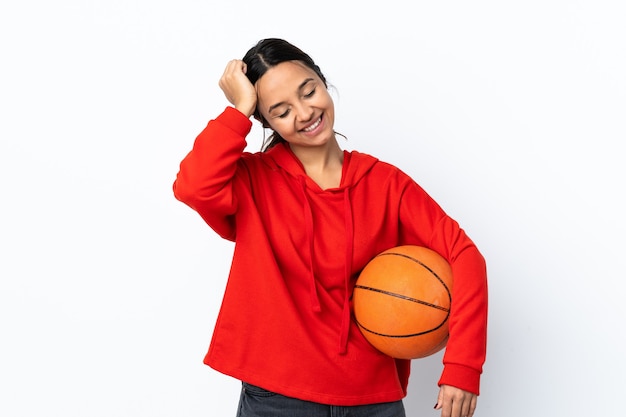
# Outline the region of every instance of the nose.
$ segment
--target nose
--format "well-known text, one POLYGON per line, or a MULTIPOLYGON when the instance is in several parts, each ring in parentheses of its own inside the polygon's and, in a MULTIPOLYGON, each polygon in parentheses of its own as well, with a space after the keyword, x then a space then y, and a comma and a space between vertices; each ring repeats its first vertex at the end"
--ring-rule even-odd
POLYGON ((307 122, 311 120, 313 118, 314 114, 314 109, 304 103, 300 103, 295 107, 296 117, 297 115, 297 120, 303 122, 307 122))

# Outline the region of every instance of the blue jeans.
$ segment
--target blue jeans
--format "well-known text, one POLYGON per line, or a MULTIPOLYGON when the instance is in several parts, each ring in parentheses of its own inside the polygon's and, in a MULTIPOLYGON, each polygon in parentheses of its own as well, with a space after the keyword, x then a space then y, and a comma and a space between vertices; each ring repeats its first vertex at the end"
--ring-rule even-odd
POLYGON ((287 397, 244 382, 242 388, 237 417, 406 417, 402 401, 358 406, 331 406, 287 397))

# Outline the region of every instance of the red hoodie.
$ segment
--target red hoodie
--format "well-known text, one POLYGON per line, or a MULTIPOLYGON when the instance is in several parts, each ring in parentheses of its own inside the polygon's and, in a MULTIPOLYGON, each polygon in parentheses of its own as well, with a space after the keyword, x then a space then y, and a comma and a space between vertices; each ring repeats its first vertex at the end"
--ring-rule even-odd
POLYGON ((394 359, 379 352, 366 341, 351 316, 351 295, 356 277, 369 260, 382 251, 399 245, 412 244, 433 248, 451 263, 454 279, 448 341, 443 360, 444 369, 439 383, 451 385, 477 394, 486 350, 487 298, 486 270, 483 257, 463 231, 420 186, 398 168, 363 153, 344 151, 343 172, 340 187, 323 190, 305 174, 304 168, 286 144, 280 144, 266 152, 244 152, 252 121, 231 106, 210 123, 197 138, 191 151, 181 163, 174 185, 174 196, 195 210, 221 237, 235 242, 232 264, 222 303, 205 363, 220 372, 277 393, 305 400, 335 405, 358 405, 400 400, 406 395, 411 361, 394 359))

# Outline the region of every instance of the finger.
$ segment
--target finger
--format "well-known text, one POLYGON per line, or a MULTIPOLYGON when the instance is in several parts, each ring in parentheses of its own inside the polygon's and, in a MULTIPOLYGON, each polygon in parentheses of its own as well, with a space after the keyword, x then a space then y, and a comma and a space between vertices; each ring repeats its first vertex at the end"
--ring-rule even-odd
POLYGON ((222 78, 238 73, 243 72, 243 68, 245 64, 243 61, 235 59, 234 59, 230 61, 229 61, 226 66, 223 73, 222 78))
POLYGON ((440 388, 437 399, 437 401, 434 407, 435 410, 441 409, 441 408, 443 404, 443 392, 442 388, 440 388))
POLYGON ((459 392, 455 400, 459 407, 459 417, 469 417, 469 413, 471 400, 471 394, 464 392, 459 392))
POLYGON ((227 64, 221 77, 219 81, 219 86, 223 89, 227 88, 230 83, 235 83, 239 76, 243 73, 242 68, 244 64, 242 60, 230 60, 227 64))
POLYGON ((456 402, 448 395, 444 395, 439 403, 439 407, 441 411, 441 417, 457 417, 459 416, 454 414, 454 410, 456 405, 456 402))
POLYGON ((461 411, 460 412, 460 417, 472 417, 475 411, 477 402, 477 396, 472 394, 469 395, 465 395, 462 397, 455 400, 460 406, 461 411))
POLYGON ((461 399, 457 398, 454 398, 451 403, 451 410, 449 415, 452 417, 464 417, 467 415, 462 413, 465 411, 463 410, 463 406, 464 402, 462 398, 461 399))
POLYGON ((235 64, 235 60, 232 60, 228 61, 224 69, 223 75, 225 75, 231 72, 232 70, 232 68, 235 64))
POLYGON ((472 417, 474 414, 477 404, 477 396, 474 396, 471 398, 469 411, 468 413, 468 417, 472 417))

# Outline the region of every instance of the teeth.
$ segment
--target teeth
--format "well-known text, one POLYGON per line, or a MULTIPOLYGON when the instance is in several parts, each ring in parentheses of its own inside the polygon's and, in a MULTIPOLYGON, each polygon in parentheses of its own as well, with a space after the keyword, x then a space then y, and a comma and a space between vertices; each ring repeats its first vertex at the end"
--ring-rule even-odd
POLYGON ((313 130, 317 127, 318 127, 321 122, 321 118, 319 118, 314 124, 304 129, 304 131, 309 132, 313 130))

